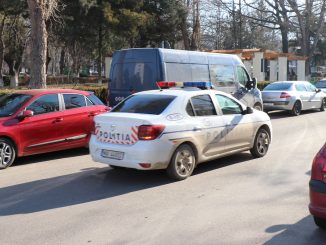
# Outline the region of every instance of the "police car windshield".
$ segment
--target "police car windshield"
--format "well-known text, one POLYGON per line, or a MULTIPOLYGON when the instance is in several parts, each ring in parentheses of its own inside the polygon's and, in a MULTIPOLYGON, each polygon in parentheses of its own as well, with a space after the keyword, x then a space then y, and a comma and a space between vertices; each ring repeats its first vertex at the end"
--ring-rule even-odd
POLYGON ((280 91, 284 91, 289 90, 292 85, 292 83, 274 83, 270 84, 263 89, 263 91, 273 90, 280 91))
POLYGON ((29 95, 23 94, 11 94, 9 95, 4 95, 0 96, 0 117, 5 117, 10 116, 17 112, 18 109, 33 96, 29 95))
POLYGON ((118 112, 133 113, 160 115, 167 107, 176 97, 176 96, 167 95, 147 94, 140 94, 138 95, 134 95, 125 100, 112 109, 111 112, 118 112))

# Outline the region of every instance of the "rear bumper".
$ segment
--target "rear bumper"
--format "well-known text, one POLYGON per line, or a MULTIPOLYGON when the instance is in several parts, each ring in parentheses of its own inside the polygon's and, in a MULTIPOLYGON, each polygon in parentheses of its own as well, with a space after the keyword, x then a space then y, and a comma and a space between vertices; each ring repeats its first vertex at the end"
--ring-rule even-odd
POLYGON ((171 142, 163 141, 159 140, 147 141, 139 141, 133 145, 123 145, 107 143, 99 142, 96 138, 96 136, 92 135, 89 146, 91 156, 94 161, 99 162, 110 165, 137 169, 142 170, 159 169, 163 169, 167 168, 173 153, 175 149, 175 145, 171 142), (102 156, 102 150, 107 150, 112 151, 123 152, 124 155, 122 160, 118 160, 105 157, 102 156), (139 163, 150 163, 151 167, 146 169, 140 166, 139 163))
POLYGON ((321 218, 325 218, 326 220, 326 183, 320 181, 314 180, 310 180, 309 184, 310 194, 310 199, 309 210, 312 215, 321 218))
POLYGON ((292 104, 291 101, 264 101, 263 106, 264 106, 264 110, 292 110, 293 106, 293 102, 292 104))

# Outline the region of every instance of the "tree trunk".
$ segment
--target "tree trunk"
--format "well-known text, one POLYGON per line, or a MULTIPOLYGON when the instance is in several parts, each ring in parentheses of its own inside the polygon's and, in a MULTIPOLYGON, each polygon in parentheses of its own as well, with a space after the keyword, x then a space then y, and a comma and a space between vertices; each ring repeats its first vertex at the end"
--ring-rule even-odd
POLYGON ((31 53, 31 78, 29 86, 32 88, 46 88, 46 72, 47 50, 47 40, 46 19, 44 11, 43 1, 35 0, 27 0, 30 15, 31 27, 31 47, 32 45, 31 53))
POLYGON ((280 24, 280 28, 282 40, 282 52, 284 53, 288 53, 288 30, 281 25, 280 24))
POLYGON ((198 50, 200 47, 200 26, 200 17, 199 4, 199 0, 197 0, 193 2, 193 30, 191 42, 191 50, 198 50))
POLYGON ((64 74, 65 64, 65 49, 63 48, 61 49, 60 58, 60 62, 59 60, 60 66, 60 73, 61 75, 64 74))
POLYGON ((19 81, 18 76, 19 72, 15 70, 14 70, 12 74, 11 73, 10 82, 10 87, 13 88, 17 88, 19 84, 19 81))
MULTIPOLYGON (((102 54, 103 46, 102 48, 103 44, 103 17, 101 12, 100 14, 99 19, 98 40, 98 83, 101 84, 102 84, 102 68, 103 52, 102 54)), ((102 6, 102 1, 100 1, 100 6, 102 6)))
POLYGON ((4 86, 4 82, 3 78, 2 69, 4 58, 4 50, 5 48, 3 39, 4 27, 6 17, 4 16, 2 20, 1 19, 0 28, 0 87, 2 87, 4 86))

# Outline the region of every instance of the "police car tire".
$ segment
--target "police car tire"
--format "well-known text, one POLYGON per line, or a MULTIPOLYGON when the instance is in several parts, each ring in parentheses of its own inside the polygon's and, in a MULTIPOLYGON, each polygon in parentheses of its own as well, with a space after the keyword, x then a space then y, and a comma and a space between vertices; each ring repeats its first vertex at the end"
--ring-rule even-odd
POLYGON ((269 132, 265 129, 264 128, 260 128, 257 133, 255 137, 253 148, 249 150, 254 158, 259 158, 265 156, 268 151, 270 140, 270 136, 269 132), (267 144, 264 142, 262 142, 267 140, 268 141, 267 144))
POLYGON ((314 216, 313 219, 314 217, 314 221, 316 225, 322 229, 326 229, 326 219, 324 219, 314 216))
MULTIPOLYGON (((191 146, 187 144, 183 144, 176 149, 173 155, 169 165, 167 169, 167 173, 170 178, 177 180, 183 180, 190 176, 191 176, 192 173, 196 165, 196 159, 195 154, 191 146), (187 172, 183 175, 179 173, 180 171, 180 167, 179 165, 179 170, 178 172, 178 167, 177 165, 181 162, 178 162, 178 160, 181 156, 182 152, 185 153, 189 153, 189 158, 193 159, 190 161, 192 161, 190 169, 186 171, 187 172)), ((184 166, 183 163, 182 166, 184 166)))
POLYGON ((13 163, 15 161, 16 155, 16 150, 14 144, 8 139, 4 138, 0 138, 0 169, 4 169, 10 167, 13 163), (10 157, 9 161, 5 161, 2 157, 1 155, 4 148, 8 149, 5 151, 8 153, 10 153, 10 157), (6 162, 4 165, 4 161, 6 162))

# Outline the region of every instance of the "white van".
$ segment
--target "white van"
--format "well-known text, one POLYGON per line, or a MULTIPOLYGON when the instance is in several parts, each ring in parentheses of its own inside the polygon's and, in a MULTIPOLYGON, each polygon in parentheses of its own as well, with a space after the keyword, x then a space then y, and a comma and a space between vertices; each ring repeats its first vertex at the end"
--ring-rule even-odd
POLYGON ((108 102, 110 106, 114 106, 132 93, 147 90, 157 89, 156 81, 169 81, 192 82, 201 81, 206 82, 210 81, 213 85, 215 89, 232 94, 236 98, 240 100, 248 106, 261 110, 263 109, 263 105, 261 93, 257 88, 256 79, 251 79, 244 65, 239 57, 235 55, 221 54, 203 52, 154 48, 138 48, 134 49, 128 49, 116 51, 113 56, 110 73, 108 102))

